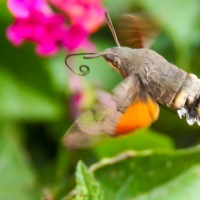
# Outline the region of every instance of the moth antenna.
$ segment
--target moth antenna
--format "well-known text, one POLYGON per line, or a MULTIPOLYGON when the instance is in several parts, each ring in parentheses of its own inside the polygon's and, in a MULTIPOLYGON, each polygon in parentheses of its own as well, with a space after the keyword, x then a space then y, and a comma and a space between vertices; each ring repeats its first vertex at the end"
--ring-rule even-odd
POLYGON ((113 36, 115 42, 118 47, 120 47, 120 43, 119 43, 115 30, 110 17, 108 13, 109 12, 105 12, 105 15, 107 23, 113 36))
POLYGON ((87 55, 91 55, 96 53, 77 53, 75 54, 70 54, 65 57, 65 63, 68 68, 75 74, 81 76, 86 76, 90 71, 90 70, 89 66, 88 66, 84 64, 83 64, 79 66, 79 70, 81 73, 76 72, 69 66, 68 61, 69 58, 74 56, 87 55))

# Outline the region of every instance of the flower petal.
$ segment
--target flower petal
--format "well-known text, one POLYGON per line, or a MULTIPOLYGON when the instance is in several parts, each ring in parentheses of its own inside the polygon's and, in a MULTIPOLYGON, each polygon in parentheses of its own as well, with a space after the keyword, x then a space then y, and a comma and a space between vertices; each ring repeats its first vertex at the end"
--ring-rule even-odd
POLYGON ((104 10, 100 3, 100 0, 85 0, 87 1, 79 0, 68 0, 67 2, 64 0, 50 0, 51 3, 62 10, 69 16, 72 23, 73 24, 80 24, 86 31, 90 33, 94 32, 99 28, 102 23, 104 19, 104 10))
POLYGON ((33 10, 42 11, 44 13, 50 13, 51 11, 51 10, 47 3, 46 4, 46 0, 8 0, 7 3, 7 5, 9 9, 15 17, 20 17, 24 18, 29 16, 32 9, 33 10))

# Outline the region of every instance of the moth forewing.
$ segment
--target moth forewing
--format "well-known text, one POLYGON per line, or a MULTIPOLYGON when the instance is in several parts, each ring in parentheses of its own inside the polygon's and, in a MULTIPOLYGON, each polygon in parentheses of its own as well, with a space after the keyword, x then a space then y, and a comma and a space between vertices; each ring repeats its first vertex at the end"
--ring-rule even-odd
POLYGON ((153 20, 153 17, 146 13, 134 13, 134 15, 130 14, 123 14, 123 15, 119 17, 117 26, 116 31, 119 38, 119 40, 122 46, 125 46, 133 48, 149 48, 153 40, 157 36, 159 32, 159 28, 158 24, 154 18, 153 20))
POLYGON ((156 120, 158 115, 159 109, 157 105, 150 97, 146 92, 142 90, 142 86, 140 80, 137 75, 133 75, 128 77, 123 81, 115 88, 110 96, 106 98, 106 101, 99 101, 91 110, 84 113, 77 119, 64 136, 63 141, 66 146, 71 149, 83 148, 87 148, 93 146, 98 143, 102 140, 108 137, 108 135, 113 136, 121 135, 134 130, 144 127, 148 126, 156 120))

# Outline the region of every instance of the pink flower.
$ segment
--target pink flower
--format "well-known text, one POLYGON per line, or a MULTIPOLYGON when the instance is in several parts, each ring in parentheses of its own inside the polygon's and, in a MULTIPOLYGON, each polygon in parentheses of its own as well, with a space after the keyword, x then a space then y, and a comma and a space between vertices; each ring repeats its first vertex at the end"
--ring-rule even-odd
POLYGON ((51 9, 46 2, 46 0, 8 0, 7 3, 7 5, 9 9, 15 17, 25 18, 26 17, 30 16, 32 10, 36 10, 45 13, 50 13, 51 11, 51 9))
POLYGON ((73 25, 69 27, 68 27, 67 31, 65 35, 63 35, 62 42, 63 42, 63 46, 65 46, 68 50, 72 51, 76 49, 77 47, 84 46, 84 44, 83 42, 89 41, 87 40, 88 34, 85 30, 84 30, 82 26, 78 25, 73 25))
POLYGON ((36 51, 38 54, 45 55, 50 55, 56 53, 58 49, 58 47, 60 40, 67 31, 65 29, 63 25, 65 20, 63 16, 61 15, 55 14, 47 16, 40 12, 33 10, 29 16, 30 17, 22 18, 16 18, 14 24, 7 28, 7 35, 8 39, 16 45, 20 45, 24 40, 27 40, 32 41, 37 43, 36 51))
POLYGON ((50 0, 54 5, 62 10, 70 17, 72 24, 80 24, 84 29, 90 33, 91 33, 97 30, 102 23, 104 19, 104 10, 102 6, 101 8, 100 1, 100 0, 54 0, 50 0))
POLYGON ((69 50, 73 50, 77 48, 83 41, 87 39, 87 32, 80 27, 76 26, 67 27, 65 24, 65 17, 59 14, 54 14, 46 16, 42 13, 33 10, 29 17, 23 18, 16 18, 14 24, 7 28, 7 37, 12 43, 16 45, 20 45, 25 40, 33 41, 37 44, 36 48, 36 52, 41 55, 53 55, 58 51, 58 47, 61 46, 69 50))
MULTIPOLYGON (((37 44, 36 48, 36 52, 41 55, 52 55, 56 53, 60 47, 64 48, 67 50, 72 51, 78 48, 82 47, 91 48, 93 47, 88 38, 89 34, 89 28, 91 32, 91 30, 100 26, 99 21, 96 25, 88 22, 88 26, 86 29, 86 22, 84 18, 87 15, 86 12, 91 13, 90 10, 95 8, 98 12, 97 5, 93 4, 89 5, 86 0, 87 9, 83 10, 85 12, 85 16, 83 14, 78 18, 74 16, 70 15, 71 25, 66 24, 67 19, 67 15, 64 13, 55 13, 51 8, 47 0, 8 0, 8 7, 15 17, 14 22, 7 30, 7 37, 13 44, 18 45, 22 44, 26 40, 34 42, 37 44)), ((76 1, 73 4, 71 0, 63 0, 62 3, 68 4, 72 6, 71 8, 73 11, 76 1)), ((94 14, 91 18, 95 16, 95 11, 94 14)), ((81 7, 84 6, 82 2, 81 7)))

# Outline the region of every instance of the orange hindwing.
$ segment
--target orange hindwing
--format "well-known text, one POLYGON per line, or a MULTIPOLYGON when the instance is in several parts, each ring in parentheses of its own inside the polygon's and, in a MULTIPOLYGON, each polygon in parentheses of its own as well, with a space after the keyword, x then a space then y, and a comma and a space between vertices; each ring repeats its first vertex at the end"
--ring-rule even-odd
POLYGON ((123 114, 118 122, 116 127, 115 132, 116 135, 120 135, 134 130, 148 126, 155 121, 158 117, 159 112, 159 108, 156 102, 155 102, 151 99, 149 98, 145 101, 140 100, 142 99, 138 99, 127 108, 123 114))

